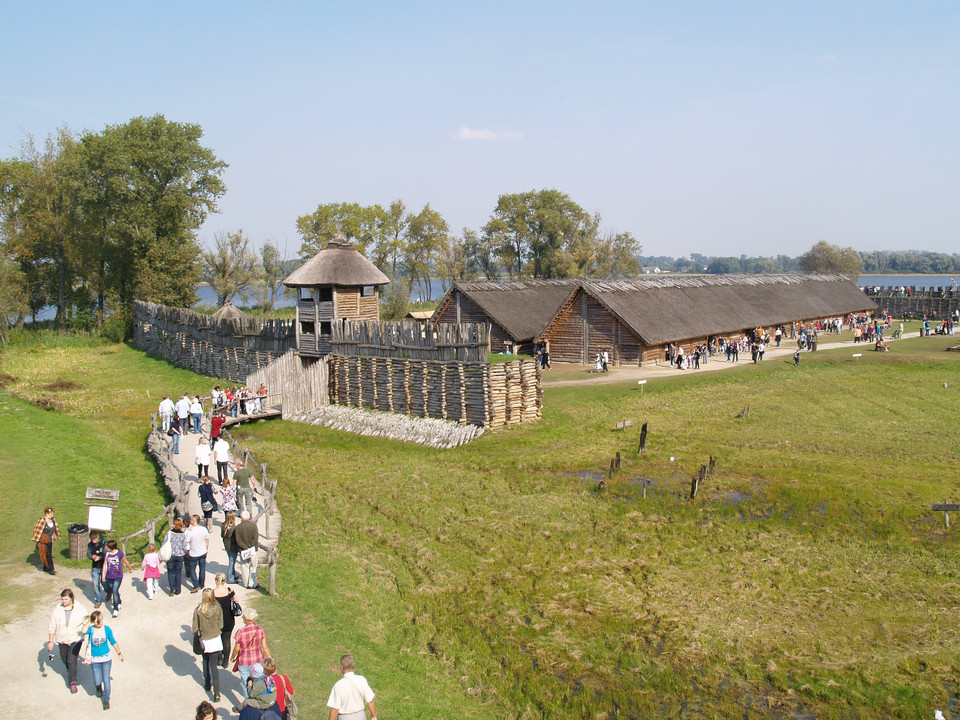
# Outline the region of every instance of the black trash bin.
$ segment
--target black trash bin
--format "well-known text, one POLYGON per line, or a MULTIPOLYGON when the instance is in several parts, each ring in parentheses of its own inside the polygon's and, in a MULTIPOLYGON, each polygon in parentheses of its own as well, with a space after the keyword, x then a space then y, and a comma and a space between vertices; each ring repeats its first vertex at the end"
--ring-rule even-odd
POLYGON ((89 527, 85 524, 75 524, 70 525, 68 529, 69 539, 69 552, 71 560, 82 560, 86 558, 86 551, 89 540, 89 527))

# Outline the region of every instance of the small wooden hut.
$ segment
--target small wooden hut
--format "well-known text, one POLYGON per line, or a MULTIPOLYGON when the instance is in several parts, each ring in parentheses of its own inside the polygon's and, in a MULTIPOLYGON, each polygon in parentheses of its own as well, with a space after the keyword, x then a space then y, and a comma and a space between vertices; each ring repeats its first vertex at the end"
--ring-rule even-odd
POLYGON ((244 312, 228 301, 221 307, 211 315, 211 319, 218 320, 247 320, 251 319, 251 316, 244 312))
POLYGON ((331 351, 330 339, 334 322, 345 319, 379 321, 379 288, 389 282, 388 278, 350 244, 338 238, 284 279, 285 286, 297 289, 297 314, 296 331, 298 352, 303 356, 322 357, 331 351))

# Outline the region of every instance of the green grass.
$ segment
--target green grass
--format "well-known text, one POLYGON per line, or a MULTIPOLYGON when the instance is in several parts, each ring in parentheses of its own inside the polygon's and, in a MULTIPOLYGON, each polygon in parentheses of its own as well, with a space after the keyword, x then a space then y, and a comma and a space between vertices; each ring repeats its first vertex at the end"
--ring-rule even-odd
MULTIPOLYGON (((856 362, 847 350, 806 354, 800 369, 781 361, 661 380, 640 394, 634 382, 548 389, 542 422, 493 432, 460 449, 440 451, 277 421, 252 425, 233 432, 281 480, 279 496, 284 515, 277 596, 259 605, 285 671, 300 683, 305 713, 321 714, 340 653, 351 650, 373 685, 384 713, 413 718, 728 717, 921 717, 954 699, 959 634, 957 539, 929 504, 957 497, 956 409, 960 398, 960 354, 943 352, 956 338, 923 338, 892 343, 890 353, 866 353, 856 362), (718 473, 689 501, 690 477, 713 455, 718 473), (618 450, 624 466, 600 491, 594 477, 603 477, 618 450), (650 423, 646 454, 636 456, 640 424, 650 423), (646 499, 631 477, 653 478, 646 499), (613 429, 622 418, 634 421, 624 433, 613 429)), ((117 419, 118 442, 144 438, 143 415, 156 407, 138 396, 150 372, 207 386, 211 383, 120 345, 114 348, 111 383, 138 387, 136 419, 117 419)), ((26 345, 3 354, 0 369, 22 378, 7 389, 31 398, 42 381, 63 374, 70 363, 101 368, 100 347, 71 348, 69 364, 50 346, 37 353, 26 345), (50 365, 34 379, 24 368, 50 365)), ((97 430, 108 410, 92 410, 111 390, 88 381, 74 398, 58 396, 67 412, 40 414, 97 430)), ((59 425, 51 435, 71 434, 70 443, 83 434, 59 425)), ((10 541, 8 526, 0 524, 0 540, 10 541)))

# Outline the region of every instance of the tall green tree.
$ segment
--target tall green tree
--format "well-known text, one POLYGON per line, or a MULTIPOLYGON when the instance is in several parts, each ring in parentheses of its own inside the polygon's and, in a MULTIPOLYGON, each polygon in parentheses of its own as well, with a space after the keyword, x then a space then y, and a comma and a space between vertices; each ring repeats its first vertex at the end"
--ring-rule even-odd
POLYGON ((202 130, 199 125, 168 121, 161 115, 135 118, 122 125, 108 127, 103 133, 117 152, 123 153, 126 161, 125 177, 129 190, 118 229, 116 247, 110 269, 119 301, 126 307, 136 298, 185 307, 195 301, 195 287, 201 278, 200 248, 195 235, 208 213, 216 211, 216 201, 226 191, 221 176, 227 165, 201 144, 202 130))
POLYGON ((629 233, 600 235, 600 216, 589 214, 566 194, 553 189, 540 190, 500 196, 497 206, 483 230, 484 240, 494 248, 509 277, 559 278, 577 276, 609 275, 631 277, 639 273, 639 262, 633 257, 640 249, 635 240, 629 233))
POLYGON ((809 251, 800 257, 799 262, 801 270, 810 273, 840 273, 856 280, 862 272, 863 262, 858 252, 849 247, 843 248, 820 240, 809 251))
POLYGON ((261 249, 260 258, 260 283, 263 290, 263 306, 268 311, 273 311, 278 295, 283 291, 283 281, 287 274, 287 258, 274 243, 267 241, 261 249))
POLYGON ((298 218, 297 227, 302 239, 300 254, 303 258, 311 257, 324 248, 331 241, 340 235, 359 251, 365 255, 380 244, 386 236, 390 221, 390 214, 380 205, 362 206, 357 203, 330 203, 321 205, 312 213, 298 218))
POLYGON ((421 289, 421 296, 428 300, 432 300, 431 281, 432 270, 437 266, 442 251, 447 241, 449 230, 447 222, 439 212, 433 209, 427 204, 420 212, 410 217, 406 232, 408 260, 407 265, 410 276, 421 289))
POLYGON ((215 235, 213 250, 203 250, 204 276, 216 295, 218 308, 239 294, 248 293, 250 288, 261 283, 262 275, 258 257, 252 248, 250 240, 241 229, 234 232, 220 232, 215 235))

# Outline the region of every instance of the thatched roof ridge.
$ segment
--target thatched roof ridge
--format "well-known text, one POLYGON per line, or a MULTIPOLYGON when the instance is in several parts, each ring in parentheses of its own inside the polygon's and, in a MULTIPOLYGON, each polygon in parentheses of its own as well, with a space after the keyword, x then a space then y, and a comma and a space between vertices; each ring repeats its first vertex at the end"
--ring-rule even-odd
POLYGON ((284 284, 289 287, 386 285, 391 281, 374 264, 367 259, 350 244, 332 241, 326 247, 302 265, 284 280, 284 284))
POLYGON ((643 340, 646 344, 651 345, 732 332, 759 326, 767 327, 800 319, 825 317, 875 309, 876 305, 848 277, 841 275, 817 275, 783 274, 779 275, 734 275, 670 278, 630 281, 585 281, 582 287, 643 340))

